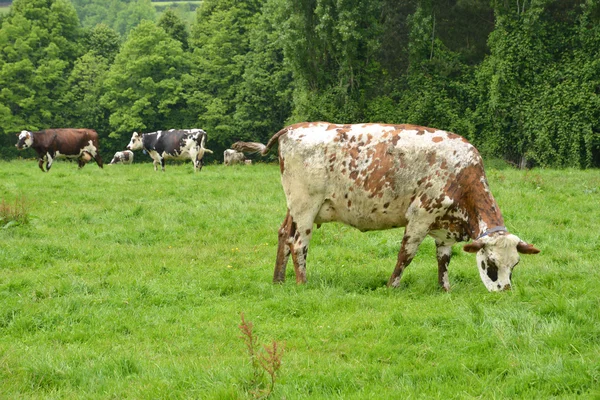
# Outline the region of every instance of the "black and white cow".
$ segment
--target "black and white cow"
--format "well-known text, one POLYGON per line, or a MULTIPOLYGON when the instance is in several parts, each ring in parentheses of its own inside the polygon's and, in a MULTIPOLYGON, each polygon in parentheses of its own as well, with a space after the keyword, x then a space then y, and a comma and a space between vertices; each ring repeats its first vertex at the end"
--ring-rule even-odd
POLYGON ((110 163, 111 164, 116 164, 120 163, 125 164, 130 164, 132 163, 134 158, 134 154, 133 152, 129 150, 125 150, 125 151, 116 152, 110 163))
POLYGON ((73 159, 77 159, 79 168, 81 168, 93 158, 99 167, 103 168, 103 162, 99 152, 99 141, 96 131, 89 129, 82 129, 65 128, 61 129, 49 129, 38 131, 28 131, 24 130, 18 135, 18 140, 16 147, 21 150, 31 147, 37 152, 39 168, 44 171, 43 163, 46 162, 46 171, 49 171, 55 158, 62 157, 73 159))
POLYGON ((204 147, 207 135, 205 131, 201 129, 172 129, 167 131, 160 131, 149 133, 141 134, 134 132, 129 143, 126 148, 129 150, 139 150, 143 149, 147 151, 153 160, 154 168, 156 171, 160 163, 163 172, 165 169, 165 159, 192 159, 195 171, 201 170, 203 164, 203 158, 205 153, 214 153, 204 147))

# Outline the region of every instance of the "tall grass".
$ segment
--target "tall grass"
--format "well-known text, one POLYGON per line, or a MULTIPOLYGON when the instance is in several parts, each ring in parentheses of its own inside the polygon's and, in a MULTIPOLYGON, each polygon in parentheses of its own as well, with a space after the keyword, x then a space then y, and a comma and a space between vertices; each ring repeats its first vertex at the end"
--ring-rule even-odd
POLYGON ((286 209, 277 165, 238 167, 208 166, 195 175, 190 165, 167 165, 166 173, 154 172, 151 164, 107 166, 102 170, 91 164, 79 171, 74 163, 58 162, 49 173, 41 173, 33 161, 0 162, 0 199, 27 198, 31 223, 0 230, 0 398, 214 398, 251 399, 247 348, 239 337, 239 313, 254 324, 254 334, 267 344, 273 341, 287 344, 271 397, 291 399, 438 398, 592 398, 600 396, 600 268, 600 175, 599 171, 490 169, 487 174, 509 229, 542 250, 539 255, 524 257, 513 275, 514 291, 489 294, 479 279, 474 258, 456 246, 450 268, 451 293, 438 290, 434 241, 425 241, 396 291, 385 286, 394 265, 403 230, 362 233, 340 224, 325 224, 314 233, 308 258, 308 284, 296 287, 291 266, 286 285, 271 285, 278 230, 286 209))

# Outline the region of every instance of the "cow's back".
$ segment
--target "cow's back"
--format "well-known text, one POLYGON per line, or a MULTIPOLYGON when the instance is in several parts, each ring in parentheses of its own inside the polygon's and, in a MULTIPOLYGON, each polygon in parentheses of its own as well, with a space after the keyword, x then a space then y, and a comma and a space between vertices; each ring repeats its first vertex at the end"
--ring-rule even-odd
POLYGON ((179 130, 172 130, 168 131, 159 131, 143 135, 143 146, 148 150, 157 152, 160 154, 165 153, 169 154, 179 149, 182 138, 187 134, 183 131, 179 130))
POLYGON ((383 229, 405 225, 407 212, 416 199, 428 207, 449 208, 452 200, 446 197, 448 185, 465 167, 482 164, 477 150, 462 137, 448 132, 410 125, 363 124, 355 125, 338 125, 321 122, 292 125, 279 139, 282 181, 290 209, 296 209, 309 206, 310 201, 322 202, 314 222, 341 221, 362 230, 383 229))
POLYGON ((59 129, 48 129, 40 131, 36 133, 43 139, 44 147, 50 150, 55 151, 67 156, 72 155, 79 155, 83 149, 89 146, 94 146, 93 155, 97 152, 99 147, 98 138, 96 131, 89 129, 63 128, 59 129))

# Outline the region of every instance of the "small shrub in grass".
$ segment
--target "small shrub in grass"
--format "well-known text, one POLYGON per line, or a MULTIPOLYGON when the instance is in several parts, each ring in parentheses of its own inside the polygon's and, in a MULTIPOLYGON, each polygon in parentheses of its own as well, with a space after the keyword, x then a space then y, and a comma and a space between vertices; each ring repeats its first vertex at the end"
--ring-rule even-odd
POLYGON ((16 198, 14 204, 9 203, 4 198, 0 203, 0 227, 8 227, 14 225, 23 225, 29 223, 28 208, 25 198, 22 196, 16 198))
POLYGON ((240 337, 246 345, 252 366, 253 375, 249 385, 254 388, 249 392, 257 399, 267 398, 272 394, 277 377, 278 372, 281 366, 281 361, 284 350, 283 346, 274 340, 271 345, 263 345, 262 351, 257 349, 259 349, 257 339, 253 332, 253 325, 250 321, 246 321, 242 312, 240 315, 242 322, 239 327, 242 333, 240 337), (265 388, 261 388, 260 381, 266 371, 269 378, 269 385, 265 388))

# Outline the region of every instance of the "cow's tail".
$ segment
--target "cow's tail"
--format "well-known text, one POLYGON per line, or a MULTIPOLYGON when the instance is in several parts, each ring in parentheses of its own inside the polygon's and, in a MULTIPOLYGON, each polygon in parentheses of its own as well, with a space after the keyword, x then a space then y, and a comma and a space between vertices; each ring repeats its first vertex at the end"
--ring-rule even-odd
POLYGON ((269 151, 272 146, 277 142, 282 135, 288 132, 290 128, 286 127, 279 131, 271 137, 267 144, 261 152, 261 155, 266 155, 269 151))
POLYGON ((206 153, 213 154, 213 151, 209 149, 205 148, 206 137, 207 137, 206 133, 205 133, 201 135, 201 139, 200 146, 204 151, 206 153))
POLYGON ((243 142, 239 141, 232 144, 231 148, 236 151, 250 154, 261 153, 267 147, 263 144, 258 142, 243 142))

